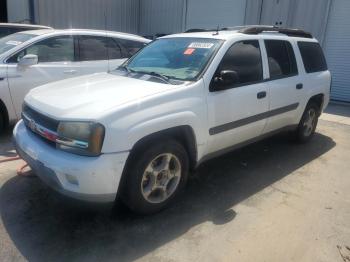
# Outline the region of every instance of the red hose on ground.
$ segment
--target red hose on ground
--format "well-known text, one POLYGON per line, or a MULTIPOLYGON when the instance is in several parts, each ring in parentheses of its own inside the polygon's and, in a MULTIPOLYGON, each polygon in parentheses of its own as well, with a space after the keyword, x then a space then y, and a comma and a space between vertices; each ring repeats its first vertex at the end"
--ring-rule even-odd
POLYGON ((15 156, 17 157, 10 157, 0 160, 0 163, 9 162, 9 161, 13 161, 21 159, 19 156, 15 156))
MULTIPOLYGON (((28 167, 28 164, 26 163, 22 165, 17 169, 17 175, 26 176, 31 176, 35 175, 33 174, 31 168, 30 170, 24 171, 24 169, 28 167)), ((20 160, 22 159, 18 156, 14 157, 10 157, 0 160, 0 164, 3 163, 13 161, 20 160)))

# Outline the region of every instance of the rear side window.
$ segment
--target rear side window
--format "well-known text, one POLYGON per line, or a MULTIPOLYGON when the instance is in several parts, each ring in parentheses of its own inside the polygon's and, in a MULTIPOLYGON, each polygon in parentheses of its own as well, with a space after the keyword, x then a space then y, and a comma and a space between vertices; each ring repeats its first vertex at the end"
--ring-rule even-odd
POLYGON ((247 41, 243 41, 233 44, 228 50, 224 56, 218 68, 218 72, 223 70, 227 70, 236 71, 238 75, 239 79, 238 85, 245 85, 256 82, 261 81, 263 78, 262 62, 260 48, 258 40, 249 40, 247 41))
POLYGON ((272 79, 288 77, 293 76, 298 74, 298 72, 295 55, 293 49, 291 45, 288 41, 274 40, 265 40, 265 44, 268 58, 269 69, 270 73, 270 78, 272 79))
POLYGON ((301 54, 305 69, 307 73, 311 73, 323 71, 327 70, 327 64, 321 47, 318 43, 308 42, 298 42, 299 49, 301 54))
POLYGON ((121 38, 116 40, 127 50, 128 56, 129 57, 130 57, 140 50, 142 48, 148 44, 145 43, 132 40, 122 39, 121 38))
POLYGON ((116 42, 111 38, 107 37, 95 36, 80 36, 79 39, 79 61, 95 61, 111 59, 118 59, 122 58, 121 49, 117 42, 116 42))

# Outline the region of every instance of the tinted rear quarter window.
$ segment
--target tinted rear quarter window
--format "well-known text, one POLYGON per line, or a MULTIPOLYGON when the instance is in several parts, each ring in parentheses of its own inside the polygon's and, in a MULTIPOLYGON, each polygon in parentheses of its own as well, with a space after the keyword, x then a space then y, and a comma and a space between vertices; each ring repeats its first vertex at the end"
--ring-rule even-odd
POLYGON ((147 45, 146 43, 135 41, 134 40, 122 39, 121 38, 117 40, 127 51, 129 56, 130 57, 140 50, 142 48, 147 45))
POLYGON ((292 46, 288 41, 276 40, 265 40, 265 43, 268 59, 270 74, 271 79, 281 78, 293 76, 298 74, 298 72, 295 55, 292 46))
POLYGON ((318 43, 310 42, 298 42, 298 46, 301 54, 305 69, 306 72, 309 73, 319 72, 327 70, 327 64, 321 47, 318 43))

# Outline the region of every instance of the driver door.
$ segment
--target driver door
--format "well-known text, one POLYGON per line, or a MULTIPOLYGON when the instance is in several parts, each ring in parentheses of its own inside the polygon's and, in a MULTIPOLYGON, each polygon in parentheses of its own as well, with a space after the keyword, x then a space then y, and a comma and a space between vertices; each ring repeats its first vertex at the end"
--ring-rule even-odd
POLYGON ((79 71, 79 63, 75 62, 74 39, 72 36, 66 35, 68 36, 58 36, 49 38, 36 43, 30 46, 11 57, 8 61, 8 83, 16 113, 19 118, 21 113, 22 105, 25 95, 33 88, 51 82, 60 80, 78 75, 79 71), (29 54, 38 55, 38 63, 30 66, 23 66, 18 64, 18 61, 24 56, 29 54))
POLYGON ((209 136, 208 147, 208 153, 213 153, 238 144, 259 136, 262 132, 266 124, 267 119, 264 114, 268 110, 269 104, 267 84, 263 82, 263 66, 260 45, 258 40, 248 40, 234 43, 228 50, 220 63, 211 83, 208 99, 209 136), (220 73, 224 70, 227 70, 236 72, 237 78, 235 82, 219 88, 216 87, 213 81, 215 77, 220 77, 220 73))

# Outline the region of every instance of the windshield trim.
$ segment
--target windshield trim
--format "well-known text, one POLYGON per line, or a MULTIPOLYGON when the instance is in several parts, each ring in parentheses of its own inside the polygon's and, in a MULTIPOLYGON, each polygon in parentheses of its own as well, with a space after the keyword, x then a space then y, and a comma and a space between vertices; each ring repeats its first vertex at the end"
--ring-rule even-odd
MULTIPOLYGON (((185 82, 195 82, 202 78, 205 73, 213 60, 222 46, 225 41, 226 40, 220 39, 215 39, 218 43, 218 45, 216 49, 211 55, 206 64, 202 69, 203 70, 199 71, 196 77, 189 79, 181 79, 174 77, 170 76, 166 76, 172 79, 173 79, 185 82)), ((213 38, 203 37, 168 37, 164 38, 159 38, 152 41, 146 46, 144 48, 156 41, 158 41, 164 39, 196 39, 213 40, 213 38)), ((130 58, 124 62, 121 66, 123 67, 127 67, 128 65, 136 56, 143 48, 142 48, 130 58)), ((118 69, 117 67, 116 70, 118 69)))

